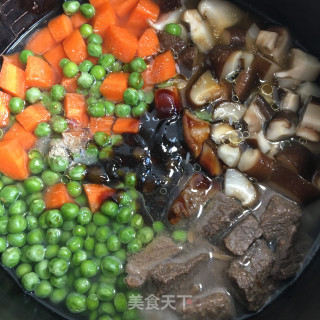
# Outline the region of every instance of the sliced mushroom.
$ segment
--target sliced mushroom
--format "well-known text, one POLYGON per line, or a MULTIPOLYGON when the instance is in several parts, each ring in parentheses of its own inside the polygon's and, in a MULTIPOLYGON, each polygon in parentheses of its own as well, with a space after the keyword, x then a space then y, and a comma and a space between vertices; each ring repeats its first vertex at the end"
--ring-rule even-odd
POLYGON ((218 147, 218 155, 222 162, 224 162, 228 167, 233 168, 237 166, 241 156, 241 149, 238 147, 234 147, 228 144, 223 144, 218 147))
POLYGON ((259 80, 263 81, 264 82, 270 82, 273 80, 275 73, 281 69, 281 67, 276 63, 268 59, 262 57, 258 55, 255 55, 255 58, 252 64, 252 69, 258 74, 259 80))
POLYGON ((310 128, 304 127, 298 127, 295 134, 299 137, 307 140, 313 142, 320 142, 320 134, 314 130, 310 128))
POLYGON ((292 112, 296 112, 299 110, 301 101, 300 96, 300 95, 293 92, 291 90, 279 89, 278 91, 278 95, 280 99, 279 104, 280 110, 290 111, 292 112))
POLYGON ((183 21, 189 24, 190 28, 190 34, 193 42, 198 47, 199 51, 205 53, 212 49, 215 43, 214 35, 208 23, 202 19, 199 13, 196 9, 189 9, 191 10, 186 10, 182 16, 183 21))
POLYGON ((279 87, 284 89, 295 90, 301 83, 301 81, 290 78, 278 78, 277 80, 276 78, 279 87))
POLYGON ((243 117, 245 113, 247 108, 242 104, 230 101, 224 101, 219 103, 215 106, 215 108, 213 114, 213 120, 220 120, 225 121, 231 124, 235 122, 240 121, 243 117))
POLYGON ((196 158, 200 156, 203 146, 204 142, 209 138, 210 132, 210 124, 207 122, 200 119, 189 111, 185 110, 182 118, 183 126, 184 138, 189 148, 192 153, 196 158))
POLYGON ((247 124, 248 126, 248 130, 250 134, 259 132, 264 124, 266 122, 272 119, 274 112, 268 103, 261 94, 257 94, 253 100, 250 104, 244 116, 244 120, 247 124))
POLYGON ((298 87, 297 92, 301 97, 303 104, 305 104, 310 97, 311 96, 320 98, 320 88, 316 83, 312 82, 304 82, 298 87))
POLYGON ((275 76, 278 78, 291 78, 302 81, 315 81, 320 73, 320 61, 316 57, 301 50, 296 48, 291 50, 291 57, 290 68, 287 70, 276 72, 275 76))
POLYGON ((252 90, 255 86, 258 80, 256 72, 251 68, 245 70, 243 70, 238 76, 235 81, 234 91, 240 102, 244 103, 248 98, 252 92, 252 90))
POLYGON ((246 139, 247 144, 252 148, 259 148, 262 152, 266 154, 273 150, 277 147, 277 143, 276 145, 269 142, 265 137, 263 130, 262 130, 257 133, 251 134, 249 138, 246 139))
POLYGON ((227 1, 221 0, 203 0, 198 4, 198 9, 202 16, 207 19, 210 24, 214 29, 215 33, 219 35, 223 30, 236 24, 242 20, 245 16, 244 12, 242 11, 236 6, 227 1))
POLYGON ((191 75, 195 73, 198 69, 197 65, 198 55, 198 51, 197 47, 189 46, 185 48, 179 53, 177 61, 180 69, 180 73, 185 76, 187 77, 191 77, 191 75))
POLYGON ((209 140, 204 143, 203 147, 202 152, 199 159, 199 163, 202 167, 206 169, 209 174, 214 177, 217 176, 221 175, 223 172, 223 168, 217 154, 217 150, 216 145, 211 141, 209 140))
POLYGON ((199 79, 195 82, 190 91, 190 99, 193 104, 197 106, 201 106, 207 103, 212 102, 219 99, 223 95, 223 91, 221 87, 216 81, 210 71, 209 70, 202 74, 199 78, 199 79))
POLYGON ((315 134, 310 134, 313 136, 314 135, 316 139, 314 139, 310 140, 309 136, 308 139, 304 136, 306 139, 312 141, 317 142, 319 141, 320 129, 320 101, 315 98, 314 98, 310 101, 309 101, 306 107, 304 112, 296 134, 297 135, 301 137, 301 133, 305 132, 309 132, 312 133, 313 130, 317 135, 318 137, 317 139, 315 134), (305 129, 309 129, 310 130, 305 130, 305 129))
POLYGON ((150 20, 148 20, 148 24, 153 28, 156 30, 161 31, 159 30, 164 30, 165 26, 170 23, 179 23, 180 20, 182 15, 185 10, 185 6, 183 4, 183 6, 174 10, 171 10, 167 12, 162 13, 156 21, 154 22, 150 20))
POLYGON ((175 54, 179 54, 179 52, 183 50, 186 46, 186 42, 182 39, 165 31, 159 31, 158 34, 159 41, 160 43, 160 47, 162 51, 166 51, 171 49, 175 54))
POLYGON ((244 49, 246 46, 246 38, 247 30, 244 30, 246 29, 235 26, 231 26, 233 27, 226 28, 222 33, 220 37, 220 41, 224 44, 226 45, 230 45, 234 47, 244 49))
POLYGON ((308 149, 302 145, 294 145, 280 151, 274 156, 276 160, 284 166, 290 169, 294 172, 300 175, 309 181, 315 169, 314 166, 314 161, 312 152, 308 149))
POLYGON ((292 44, 291 38, 287 29, 282 27, 275 27, 268 30, 261 30, 256 40, 256 45, 259 50, 264 54, 271 57, 275 61, 280 64, 286 59, 292 44))
POLYGON ((220 144, 229 140, 229 135, 236 130, 229 124, 227 123, 216 123, 218 124, 213 124, 211 127, 211 137, 213 141, 217 144, 220 144))
POLYGON ((252 206, 256 203, 257 199, 257 192, 252 182, 242 173, 237 170, 233 169, 228 169, 225 174, 224 187, 225 194, 230 197, 233 197, 240 201, 241 201, 242 205, 247 207, 252 206))
POLYGON ((258 149, 248 149, 242 153, 238 166, 239 170, 247 174, 248 175, 257 179, 257 181, 262 182, 266 181, 271 175, 276 162, 272 159, 263 153, 258 149))
POLYGON ((249 50, 254 50, 255 48, 255 46, 256 40, 259 34, 260 30, 260 28, 254 23, 253 23, 248 30, 246 34, 246 48, 249 50))
POLYGON ((266 132, 266 138, 270 141, 278 141, 291 137, 295 134, 296 128, 298 122, 298 118, 296 113, 291 111, 282 111, 278 113, 277 113, 269 123, 266 132))

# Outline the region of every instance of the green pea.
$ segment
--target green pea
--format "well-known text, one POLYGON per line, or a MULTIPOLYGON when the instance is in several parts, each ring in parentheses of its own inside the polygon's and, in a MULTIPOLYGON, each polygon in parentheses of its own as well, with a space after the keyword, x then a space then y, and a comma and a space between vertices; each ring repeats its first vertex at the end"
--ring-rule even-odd
POLYGON ((127 104, 117 104, 115 107, 115 115, 120 118, 126 118, 130 117, 131 113, 131 107, 127 104))
POLYGON ((64 109, 62 103, 58 101, 50 101, 47 107, 48 111, 52 114, 50 115, 58 115, 62 114, 64 109))
POLYGON ((7 248, 7 242, 5 238, 4 237, 0 237, 0 253, 3 253, 7 248))
POLYGON ((64 117, 57 115, 56 115, 51 119, 53 132, 54 131, 58 133, 61 133, 67 130, 68 126, 68 122, 67 121, 64 117))
POLYGON ((104 257, 109 254, 109 251, 106 244, 104 243, 99 243, 99 242, 95 244, 94 253, 95 256, 100 259, 104 257))
POLYGON ((96 310, 99 306, 99 299, 97 295, 95 294, 89 294, 87 298, 87 306, 88 310, 96 310))
POLYGON ((140 316, 138 311, 136 310, 138 309, 131 309, 133 310, 128 310, 123 313, 122 318, 124 320, 141 320, 141 316, 140 316))
POLYGON ((103 54, 100 58, 98 63, 102 66, 107 69, 110 68, 115 61, 115 57, 111 54, 103 54))
POLYGON ((124 229, 120 230, 119 234, 119 238, 122 243, 126 244, 133 240, 136 236, 136 232, 135 232, 134 228, 130 227, 125 227, 124 229))
POLYGON ((115 61, 112 66, 111 69, 112 72, 118 72, 122 71, 122 63, 119 61, 115 61))
MULTIPOLYGON (((56 184, 60 182, 61 181, 61 177, 59 173, 53 171, 47 170, 46 170, 42 172, 41 177, 43 181, 47 186, 51 186, 56 184)), ((56 164, 53 164, 54 167, 56 167, 56 164)))
POLYGON ((78 236, 73 236, 68 240, 66 244, 69 249, 74 253, 83 248, 83 244, 84 242, 83 238, 82 238, 78 236))
POLYGON ((99 99, 102 95, 100 90, 101 84, 102 86, 102 81, 97 81, 90 87, 89 92, 90 97, 95 97, 93 98, 99 99))
POLYGON ((155 221, 153 224, 153 227, 152 225, 154 232, 155 230, 155 233, 159 234, 164 232, 165 228, 165 226, 163 222, 159 221, 155 221))
POLYGON ((9 109, 12 114, 17 114, 21 113, 24 108, 25 104, 23 99, 16 97, 14 97, 10 99, 9 104, 9 109))
POLYGON ((50 279, 50 283, 56 288, 62 288, 67 286, 68 282, 68 277, 65 273, 65 275, 59 277, 51 276, 50 279))
POLYGON ((52 100, 57 101, 62 101, 64 99, 66 92, 66 90, 64 86, 57 84, 51 88, 50 93, 52 100))
POLYGON ((3 216, 1 216, 0 219, 0 235, 3 235, 8 233, 7 227, 8 225, 8 221, 9 219, 7 215, 3 216))
POLYGON ((130 67, 133 72, 142 72, 146 70, 147 68, 147 66, 145 62, 142 58, 138 57, 139 58, 135 58, 134 60, 130 62, 130 67))
POLYGON ((89 72, 93 66, 94 64, 89 60, 84 60, 79 66, 79 71, 82 72, 89 72))
POLYGON ((80 225, 76 225, 75 227, 74 225, 73 231, 73 235, 76 236, 85 237, 87 234, 86 228, 84 226, 80 225))
POLYGON ((96 264, 93 260, 88 260, 90 259, 83 261, 80 266, 80 271, 82 276, 85 277, 89 278, 93 277, 97 274, 98 270, 98 268, 96 264))
POLYGON ((106 69, 102 66, 98 65, 94 65, 96 66, 93 66, 90 72, 93 77, 97 80, 102 80, 106 75, 106 69))
POLYGON ((109 200, 103 203, 101 207, 101 212, 105 215, 111 218, 114 218, 118 213, 119 208, 116 202, 109 200))
POLYGON ((101 102, 97 102, 97 103, 89 105, 88 108, 88 112, 90 116, 95 117, 104 117, 106 115, 106 111, 103 103, 101 102))
POLYGON ((142 228, 144 224, 144 220, 142 216, 139 214, 134 214, 132 218, 130 223, 133 228, 137 230, 138 230, 142 228))
POLYGON ((127 310, 128 306, 128 304, 125 296, 124 293, 119 293, 115 296, 114 301, 114 303, 115 307, 118 312, 123 312, 127 310))
POLYGON ((56 228, 50 228, 47 230, 46 237, 46 242, 49 244, 58 244, 60 242, 62 235, 62 233, 60 229, 56 228))
POLYGON ((90 209, 85 207, 82 207, 79 211, 77 218, 77 222, 81 225, 87 225, 92 221, 92 217, 93 215, 90 209))
POLYGON ((42 154, 39 150, 35 149, 33 149, 29 151, 28 155, 30 159, 41 159, 43 160, 44 158, 42 154))
POLYGON ((29 89, 26 92, 26 99, 30 104, 34 104, 39 101, 41 100, 42 94, 40 90, 40 89, 34 87, 29 89))
POLYGON ((86 150, 86 155, 89 157, 94 159, 98 157, 99 153, 99 150, 96 145, 92 144, 89 144, 86 150))
POLYGON ((43 245, 39 244, 34 244, 29 246, 26 252, 26 256, 30 262, 39 262, 43 260, 45 256, 45 249, 43 245))
POLYGON ((87 237, 84 242, 84 248, 88 251, 92 252, 94 250, 95 246, 95 239, 90 237, 87 237))
POLYGON ((69 166, 69 160, 61 156, 55 156, 48 159, 48 164, 51 170, 55 172, 62 172, 66 171, 69 166))
POLYGON ((64 58, 60 60, 59 65, 62 69, 69 61, 70 63, 70 60, 66 58, 64 58))
POLYGON ((38 192, 43 190, 44 186, 43 180, 40 177, 36 176, 31 176, 24 180, 24 186, 27 192, 29 193, 33 193, 38 192))
POLYGON ((87 205, 87 198, 85 194, 83 192, 81 195, 75 198, 74 199, 74 200, 78 205, 82 207, 87 205))
POLYGON ((67 203, 63 205, 60 210, 61 210, 62 217, 67 221, 74 220, 72 219, 76 218, 79 213, 79 207, 75 204, 71 203, 67 203))
POLYGON ((28 165, 29 169, 32 174, 37 174, 41 173, 44 170, 45 166, 45 162, 41 159, 35 158, 30 160, 28 165))
POLYGON ((125 182, 125 186, 129 188, 134 188, 136 186, 137 182, 137 178, 135 173, 129 173, 125 175, 125 179, 124 182, 125 182))
POLYGON ((74 266, 80 266, 83 261, 87 260, 87 255, 86 251, 82 250, 78 250, 78 251, 74 253, 72 257, 72 261, 74 266))
POLYGON ((112 301, 114 298, 116 294, 116 291, 115 286, 109 283, 100 283, 97 290, 97 294, 98 298, 102 301, 112 301))
POLYGON ((51 294, 53 290, 53 288, 51 284, 46 280, 42 280, 37 286, 35 289, 35 295, 40 298, 48 298, 51 294))
POLYGON ((57 255, 58 258, 63 258, 67 261, 70 261, 72 256, 72 253, 69 248, 65 247, 61 247, 58 252, 57 255))
POLYGON ((19 233, 24 231, 27 227, 27 222, 26 218, 21 215, 12 215, 14 216, 10 216, 8 220, 7 229, 10 233, 19 233))
POLYGON ((63 67, 63 74, 68 78, 73 78, 77 75, 78 71, 78 67, 74 62, 68 61, 63 67))
POLYGON ((27 230, 29 231, 33 230, 38 227, 38 222, 37 218, 29 213, 29 215, 28 213, 26 217, 27 223, 27 230))
POLYGON ((86 72, 82 72, 80 76, 77 81, 78 86, 83 89, 89 89, 92 85, 94 82, 94 78, 90 73, 86 72))
POLYGON ((85 18, 90 19, 95 15, 95 9, 93 5, 86 3, 85 4, 81 4, 80 9, 81 14, 82 14, 85 18))
POLYGON ((109 237, 110 236, 112 231, 111 231, 110 227, 106 226, 101 226, 97 228, 95 235, 96 240, 99 242, 106 242, 109 237))
POLYGON ((66 15, 71 16, 75 14, 79 9, 80 7, 80 3, 77 1, 65 1, 63 4, 63 10, 66 15))
POLYGON ((129 76, 129 83, 130 87, 131 87, 138 90, 142 88, 144 84, 144 82, 142 74, 138 72, 132 72, 129 76))
POLYGON ((56 288, 55 290, 54 288, 49 298, 52 303, 57 304, 62 302, 63 301, 64 301, 68 294, 68 289, 66 288, 56 288))
POLYGON ((133 253, 137 253, 141 251, 142 249, 142 242, 138 239, 134 239, 128 243, 127 248, 128 252, 133 253))
POLYGON ((148 227, 143 227, 143 228, 139 230, 137 234, 137 238, 144 244, 151 242, 154 236, 154 232, 152 228, 148 227))
POLYGON ((9 248, 8 248, 2 253, 1 260, 2 263, 5 267, 10 268, 17 266, 19 264, 21 256, 21 252, 19 248, 15 247, 11 247, 9 248))
POLYGON ((180 37, 182 32, 182 29, 180 25, 173 23, 169 23, 168 25, 167 23, 164 30, 169 33, 175 36, 180 37))
POLYGON ((20 215, 27 212, 27 206, 25 202, 26 201, 20 200, 15 201, 17 202, 12 203, 9 207, 9 214, 12 215, 20 215))
POLYGON ((130 68, 130 64, 127 63, 123 65, 123 71, 127 73, 129 73, 131 71, 130 68))
POLYGON ((22 247, 26 244, 26 234, 24 233, 17 233, 13 234, 9 234, 7 237, 7 239, 9 246, 21 248, 22 247))
POLYGON ((102 53, 102 46, 100 44, 94 43, 89 43, 87 47, 87 51, 90 56, 95 57, 100 57, 102 53))
POLYGON ((92 222, 88 224, 86 228, 87 228, 87 234, 90 236, 94 236, 96 231, 97 227, 94 223, 95 222, 92 222))
POLYGON ((110 135, 104 132, 99 131, 94 134, 94 140, 96 144, 100 146, 104 146, 108 144, 110 144, 111 140, 110 135))
POLYGON ((146 102, 140 102, 140 103, 132 108, 132 115, 135 117, 140 117, 146 113, 148 108, 148 104, 147 106, 146 102))
POLYGON ((35 244, 41 244, 44 240, 44 231, 40 228, 36 228, 32 230, 27 234, 27 241, 30 245, 35 244))
POLYGON ((122 135, 118 134, 115 134, 111 135, 111 145, 114 146, 118 146, 122 144, 123 143, 123 139, 122 135))
POLYGON ((93 216, 93 221, 96 226, 104 226, 108 224, 109 220, 109 218, 108 217, 104 215, 99 212, 96 212, 93 216))
POLYGON ((114 115, 115 105, 115 104, 110 101, 104 101, 104 106, 106 111, 106 115, 109 116, 110 116, 114 115))
POLYGON ((109 251, 113 252, 119 250, 121 246, 121 242, 117 235, 110 235, 107 240, 107 247, 109 251))
POLYGON ((19 56, 19 59, 21 63, 26 64, 27 64, 27 60, 29 56, 34 56, 34 53, 30 50, 22 50, 19 56))
POLYGON ((112 221, 111 225, 112 229, 115 233, 117 233, 123 228, 123 224, 119 223, 115 221, 112 221))
POLYGON ((26 274, 30 272, 32 272, 32 265, 28 263, 22 263, 18 265, 15 271, 16 271, 16 274, 19 279, 20 279, 26 274))
POLYGON ((124 224, 129 223, 133 215, 133 213, 132 209, 128 206, 124 206, 119 209, 119 212, 116 218, 117 220, 117 222, 124 224))
POLYGON ((74 198, 80 196, 82 192, 82 187, 80 183, 76 181, 71 181, 66 184, 67 190, 70 196, 74 198))
POLYGON ((172 233, 172 237, 175 242, 181 243, 185 243, 188 239, 188 235, 186 231, 182 230, 176 230, 172 233))
POLYGON ((74 282, 74 287, 77 292, 81 294, 85 294, 90 288, 91 287, 91 283, 87 278, 81 277, 79 278, 77 278, 74 282))
POLYGON ((46 259, 41 261, 35 265, 35 271, 38 275, 40 279, 44 280, 48 280, 50 278, 49 265, 49 260, 46 259))
POLYGON ((129 88, 127 89, 126 89, 123 95, 123 96, 125 103, 129 105, 129 106, 133 106, 137 105, 139 101, 139 97, 138 93, 135 89, 129 88))
POLYGON ((106 146, 102 148, 99 153, 99 159, 102 160, 108 160, 112 158, 113 156, 113 150, 112 146, 106 146))
POLYGON ((29 272, 22 277, 21 281, 22 285, 25 290, 30 292, 31 291, 35 290, 40 281, 39 277, 38 276, 35 272, 29 272))
POLYGON ((116 257, 114 256, 106 256, 108 257, 104 257, 101 261, 101 270, 103 274, 109 277, 115 277, 119 275, 124 271, 122 262, 116 257))
POLYGON ((49 263, 48 267, 49 269, 50 274, 56 277, 60 277, 64 275, 68 271, 69 265, 69 264, 65 259, 61 258, 53 258, 49 263))
POLYGON ((92 33, 93 35, 93 29, 91 25, 85 23, 80 26, 80 31, 81 35, 85 38, 88 38, 92 33))
POLYGON ((101 36, 97 34, 94 33, 88 37, 88 41, 89 45, 91 43, 99 44, 100 46, 103 42, 103 40, 101 36))

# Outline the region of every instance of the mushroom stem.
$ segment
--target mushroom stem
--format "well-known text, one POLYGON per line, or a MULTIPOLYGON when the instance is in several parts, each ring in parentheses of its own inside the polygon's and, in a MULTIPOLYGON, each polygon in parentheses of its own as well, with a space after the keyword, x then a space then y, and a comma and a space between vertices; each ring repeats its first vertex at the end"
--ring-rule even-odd
POLYGON ((248 30, 246 36, 246 48, 249 50, 253 50, 257 47, 255 47, 256 40, 259 34, 260 30, 260 28, 254 23, 253 23, 248 30))
POLYGON ((224 187, 225 194, 230 197, 233 197, 241 201, 242 205, 247 207, 252 206, 256 203, 257 199, 257 192, 254 186, 250 180, 242 173, 237 170, 233 169, 228 169, 225 174, 224 187))
POLYGON ((218 155, 219 157, 228 167, 233 168, 237 166, 241 156, 241 149, 238 147, 234 147, 228 144, 223 144, 218 147, 218 155))
POLYGON ((299 95, 292 92, 293 91, 286 90, 284 95, 280 102, 280 110, 290 111, 292 112, 296 112, 299 110, 300 106, 300 97, 299 95))
POLYGON ((226 45, 230 45, 236 48, 242 48, 244 49, 246 45, 246 35, 247 31, 244 29, 239 27, 233 26, 232 27, 226 28, 222 33, 220 37, 221 42, 226 45))
POLYGON ((297 92, 301 97, 302 103, 305 104, 310 97, 311 96, 315 97, 320 98, 320 88, 316 83, 310 82, 304 82, 298 87, 297 92))
POLYGON ((216 123, 218 124, 213 124, 211 127, 211 137, 212 139, 216 144, 220 144, 228 140, 229 138, 230 133, 234 132, 235 131, 233 127, 230 124, 226 123, 216 123))
POLYGON ((230 123, 232 123, 240 121, 243 117, 246 111, 246 107, 242 104, 234 102, 228 101, 222 101, 216 105, 213 114, 213 120, 221 120, 230 123))

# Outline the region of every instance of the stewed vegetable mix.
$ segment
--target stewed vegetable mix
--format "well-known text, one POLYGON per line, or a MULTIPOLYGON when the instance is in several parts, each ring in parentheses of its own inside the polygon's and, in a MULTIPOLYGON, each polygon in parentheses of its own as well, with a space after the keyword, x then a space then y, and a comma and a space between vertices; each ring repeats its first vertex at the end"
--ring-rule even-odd
MULTIPOLYGON (((118 147, 123 141, 122 135, 135 135, 140 129, 140 117, 144 115, 153 101, 153 85, 170 79, 176 74, 175 63, 171 50, 160 54, 157 34, 147 26, 146 20, 155 21, 159 14, 159 6, 150 0, 130 1, 104 1, 94 0, 81 4, 77 1, 64 1, 63 6, 64 13, 50 20, 47 26, 33 34, 20 54, 4 56, 0 77, 0 126, 1 130, 0 149, 0 242, 1 262, 5 268, 14 268, 24 290, 32 292, 39 298, 48 299, 55 304, 63 303, 71 313, 87 312, 88 319, 139 319, 136 310, 128 310, 128 298, 137 292, 128 289, 124 281, 127 255, 137 253, 153 239, 156 234, 164 232, 165 228, 162 222, 146 222, 141 214, 141 196, 136 190, 137 178, 134 172, 127 172, 119 177, 116 183, 89 183, 86 179, 88 167, 112 158, 114 147, 118 147)), ((165 29, 178 37, 181 33, 179 25, 169 24, 165 29)), ((172 236, 178 242, 186 242, 186 234, 178 230, 172 236)))

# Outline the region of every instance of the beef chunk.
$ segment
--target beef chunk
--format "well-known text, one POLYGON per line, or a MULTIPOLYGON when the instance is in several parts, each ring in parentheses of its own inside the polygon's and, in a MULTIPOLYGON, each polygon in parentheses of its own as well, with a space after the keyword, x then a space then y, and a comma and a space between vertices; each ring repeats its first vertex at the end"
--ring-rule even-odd
POLYGON ((249 310, 258 310, 266 301, 275 288, 273 280, 270 276, 274 261, 274 254, 268 247, 264 240, 257 240, 249 249, 246 254, 241 257, 234 259, 228 271, 229 276, 240 290, 240 294, 245 298, 249 310))
POLYGON ((220 190, 220 184, 215 181, 216 180, 211 181, 205 177, 201 174, 195 174, 191 178, 186 185, 184 189, 179 196, 175 201, 172 206, 168 214, 168 219, 172 224, 176 224, 180 220, 182 216, 186 217, 190 217, 199 213, 200 209, 212 198, 214 194, 220 190))
POLYGON ((199 269, 202 264, 209 259, 209 253, 199 253, 195 255, 188 254, 188 256, 182 257, 179 256, 167 262, 162 263, 155 266, 155 268, 150 271, 150 276, 152 287, 157 288, 157 294, 160 295, 169 292, 180 292, 184 287, 186 280, 192 281, 193 276, 199 269))
POLYGON ((161 50, 166 51, 171 49, 175 54, 177 54, 185 48, 186 44, 186 42, 181 38, 171 34, 165 31, 159 31, 158 35, 159 39, 160 45, 161 50))
POLYGON ((165 13, 178 9, 182 6, 182 0, 157 0, 158 3, 161 11, 161 13, 165 13))
POLYGON ((138 288, 142 286, 146 281, 149 275, 150 270, 154 268, 158 264, 163 262, 179 253, 181 249, 178 245, 173 242, 172 239, 164 236, 162 236, 155 239, 142 251, 130 257, 128 262, 126 266, 126 271, 128 274, 125 280, 127 284, 130 288, 138 288))
POLYGON ((240 255, 244 254, 251 244, 262 235, 262 229, 259 227, 257 219, 252 215, 250 215, 238 224, 227 236, 224 240, 225 245, 229 251, 236 255, 240 255))
POLYGON ((272 274, 275 279, 286 279, 294 275, 299 269, 299 260, 294 251, 293 245, 294 243, 294 237, 297 231, 302 213, 299 206, 288 200, 277 195, 271 197, 271 199, 267 206, 266 210, 261 216, 260 221, 260 225, 263 231, 263 234, 267 241, 275 243, 275 249, 276 261, 273 269, 272 274))
POLYGON ((195 320, 193 319, 202 320, 228 320, 233 319, 234 315, 234 308, 233 303, 230 297, 227 293, 223 292, 213 292, 205 295, 197 296, 192 299, 192 304, 187 304, 182 312, 182 318, 187 320, 195 320))
POLYGON ((203 211, 201 216, 197 222, 195 228, 192 230, 197 234, 202 234, 206 238, 211 239, 220 231, 230 226, 235 217, 239 216, 242 212, 241 205, 234 200, 226 196, 224 193, 218 192, 213 197, 210 201, 205 207, 203 211))

